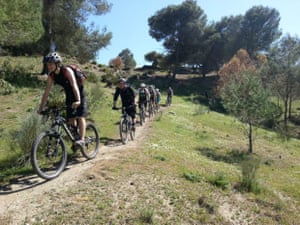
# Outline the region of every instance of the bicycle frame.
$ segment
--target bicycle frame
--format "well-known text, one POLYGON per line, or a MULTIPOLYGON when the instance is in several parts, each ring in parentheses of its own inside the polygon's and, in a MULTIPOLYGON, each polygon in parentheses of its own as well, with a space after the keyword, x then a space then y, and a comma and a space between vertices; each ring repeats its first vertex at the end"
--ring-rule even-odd
POLYGON ((42 116, 43 115, 49 116, 46 118, 49 119, 51 124, 49 129, 40 133, 35 140, 32 146, 31 153, 31 163, 33 168, 37 174, 41 177, 45 179, 52 179, 58 176, 64 169, 67 163, 67 159, 68 155, 65 144, 63 136, 63 130, 73 143, 71 149, 75 152, 79 149, 84 157, 88 159, 94 158, 97 154, 99 150, 99 142, 100 144, 99 133, 95 125, 91 122, 87 123, 86 128, 86 134, 84 142, 84 145, 75 144, 76 139, 78 134, 77 127, 74 128, 69 126, 67 119, 63 117, 58 109, 48 109, 50 110, 41 112, 42 116))
POLYGON ((62 116, 60 114, 59 110, 53 110, 52 114, 54 115, 53 121, 51 125, 50 130, 49 132, 58 136, 59 137, 63 136, 62 135, 62 129, 61 129, 62 127, 64 131, 72 142, 75 142, 76 140, 74 136, 69 128, 67 124, 67 120, 62 116))
POLYGON ((131 117, 127 112, 125 107, 122 107, 122 113, 120 121, 119 126, 120 137, 123 144, 126 144, 128 140, 128 135, 130 135, 132 141, 133 139, 134 141, 135 131, 132 130, 132 124, 133 122, 131 117))

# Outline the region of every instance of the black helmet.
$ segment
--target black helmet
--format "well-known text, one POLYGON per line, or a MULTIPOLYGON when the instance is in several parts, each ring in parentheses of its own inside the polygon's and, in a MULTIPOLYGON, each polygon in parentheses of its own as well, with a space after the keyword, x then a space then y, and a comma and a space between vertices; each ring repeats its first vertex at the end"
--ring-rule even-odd
POLYGON ((57 64, 62 62, 61 56, 56 52, 52 52, 50 53, 44 58, 44 62, 47 63, 53 63, 57 64))

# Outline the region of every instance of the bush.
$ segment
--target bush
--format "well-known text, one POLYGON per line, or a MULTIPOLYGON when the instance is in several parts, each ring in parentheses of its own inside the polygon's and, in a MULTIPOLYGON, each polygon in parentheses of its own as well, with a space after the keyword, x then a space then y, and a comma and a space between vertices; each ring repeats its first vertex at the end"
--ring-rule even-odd
POLYGON ((199 174, 198 173, 188 172, 184 172, 184 178, 194 183, 196 182, 200 182, 200 178, 201 179, 199 174))
POLYGON ((16 91, 16 89, 9 83, 2 79, 0 79, 0 95, 7 95, 12 93, 16 91))
POLYGON ((228 188, 229 184, 229 182, 226 176, 224 175, 226 174, 221 173, 217 173, 216 175, 210 178, 209 177, 209 182, 214 185, 223 189, 224 190, 228 188))
POLYGON ((15 86, 24 87, 37 87, 39 86, 41 81, 40 81, 35 77, 31 76, 31 74, 28 69, 19 65, 20 66, 12 66, 10 62, 7 60, 5 61, 4 61, 1 67, 0 76, 1 79, 3 79, 11 84, 15 86))
POLYGON ((98 77, 95 73, 89 72, 90 73, 86 73, 87 77, 87 80, 85 80, 92 83, 96 83, 99 82, 99 78, 98 77))
POLYGON ((21 158, 25 160, 19 160, 19 162, 27 163, 26 162, 30 153, 32 144, 36 138, 43 129, 41 117, 35 111, 31 113, 22 121, 21 127, 17 134, 16 138, 12 138, 13 141, 15 139, 20 148, 22 152, 23 153, 21 158))
POLYGON ((262 189, 259 184, 256 178, 256 173, 258 169, 260 164, 260 160, 256 158, 253 157, 247 161, 242 162, 241 166, 242 168, 242 178, 240 184, 238 185, 238 189, 241 191, 251 192, 256 194, 260 193, 262 189))
POLYGON ((86 88, 86 96, 87 100, 88 110, 89 113, 93 113, 95 110, 101 103, 104 96, 104 91, 99 84, 99 83, 94 84, 96 85, 89 86, 85 86, 86 88))

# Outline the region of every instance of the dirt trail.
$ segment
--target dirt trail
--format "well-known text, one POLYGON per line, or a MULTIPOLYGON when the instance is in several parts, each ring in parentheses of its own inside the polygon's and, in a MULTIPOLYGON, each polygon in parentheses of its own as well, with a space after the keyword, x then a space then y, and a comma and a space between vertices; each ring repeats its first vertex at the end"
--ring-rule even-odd
POLYGON ((27 218, 29 218, 37 213, 38 207, 36 207, 42 203, 48 204, 47 193, 52 190, 57 190, 61 193, 73 186, 75 186, 86 173, 89 169, 108 160, 113 161, 122 157, 131 149, 141 145, 145 138, 144 134, 151 128, 151 122, 147 121, 142 127, 138 126, 136 130, 135 141, 129 141, 125 146, 118 140, 110 144, 101 147, 99 153, 96 158, 88 161, 81 157, 79 158, 77 162, 72 163, 69 162, 66 169, 58 178, 48 181, 43 180, 36 175, 25 177, 21 177, 17 179, 9 185, 4 187, 0 186, 0 225, 11 224, 20 224, 27 218))

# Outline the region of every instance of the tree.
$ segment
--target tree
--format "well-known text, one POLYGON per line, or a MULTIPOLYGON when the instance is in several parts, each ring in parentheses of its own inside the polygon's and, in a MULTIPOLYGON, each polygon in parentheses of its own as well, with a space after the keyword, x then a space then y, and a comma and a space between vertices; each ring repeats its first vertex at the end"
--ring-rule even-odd
POLYGON ((109 65, 109 66, 113 67, 116 72, 117 72, 121 71, 124 67, 124 64, 122 58, 118 56, 118 57, 115 58, 110 60, 109 65))
POLYGON ((254 6, 246 12, 242 21, 240 31, 241 48, 244 48, 248 52, 250 56, 254 56, 258 51, 264 51, 268 50, 270 46, 274 41, 280 37, 281 33, 279 29, 280 15, 278 11, 274 9, 268 7, 258 6, 254 6))
POLYGON ((136 63, 134 59, 134 57, 130 50, 129 49, 125 49, 121 51, 118 56, 122 59, 122 61, 124 64, 124 69, 134 69, 136 65, 136 63))
POLYGON ((249 154, 253 152, 253 129, 255 125, 264 120, 271 114, 270 109, 269 94, 268 90, 263 87, 259 72, 259 69, 254 66, 255 65, 245 50, 240 50, 230 61, 221 68, 219 72, 221 77, 223 78, 219 90, 225 109, 236 117, 242 122, 247 125, 248 147, 249 154))
POLYGON ((216 51, 214 52, 212 57, 214 57, 216 61, 222 65, 223 64, 229 61, 238 50, 242 48, 242 46, 240 42, 240 32, 241 24, 244 18, 241 14, 236 16, 232 16, 224 17, 218 22, 214 24, 215 31, 220 35, 220 37, 215 43, 216 47, 216 51))
POLYGON ((162 9, 156 12, 153 16, 148 19, 148 22, 150 29, 149 31, 150 35, 158 41, 163 41, 163 45, 167 51, 166 61, 174 67, 173 75, 175 79, 176 73, 176 68, 180 66, 180 64, 186 62, 188 58, 190 50, 194 48, 193 43, 195 43, 198 35, 196 37, 194 33, 201 34, 201 29, 205 27, 206 23, 206 16, 201 8, 197 6, 197 2, 193 0, 185 0, 182 4, 178 5, 172 5, 162 9))
POLYGON ((156 52, 156 51, 152 51, 148 53, 144 56, 145 60, 150 61, 148 62, 152 62, 152 66, 155 68, 157 68, 160 64, 162 61, 164 57, 162 54, 156 52))
POLYGON ((271 86, 274 94, 278 96, 282 100, 284 108, 284 124, 287 129, 287 123, 289 118, 291 118, 291 114, 292 104, 294 100, 298 95, 298 91, 300 86, 299 80, 299 76, 300 44, 300 39, 297 37, 293 37, 288 34, 283 37, 276 43, 274 45, 270 51, 269 60, 269 71, 268 76, 266 80, 271 86))
POLYGON ((97 51, 109 44, 112 34, 104 29, 101 31, 94 29, 94 25, 86 26, 87 16, 92 14, 101 15, 109 11, 112 6, 105 0, 43 0, 42 21, 45 32, 43 37, 40 40, 40 46, 44 46, 42 53, 44 54, 48 51, 50 45, 54 43, 60 52, 77 57, 81 62, 85 62, 95 58, 97 51))
POLYGON ((11 52, 16 46, 20 46, 38 41, 38 39, 42 36, 43 32, 43 28, 41 22, 41 12, 42 5, 40 1, 24 0, 13 0, 9 1, 1 1, 0 14, 0 48, 6 49, 11 52))
POLYGON ((239 49, 245 49, 253 59, 260 52, 264 52, 268 51, 270 46, 281 34, 279 30, 279 24, 280 18, 277 10, 261 6, 254 6, 245 13, 245 15, 229 16, 223 17, 220 21, 213 24, 216 33, 211 37, 217 37, 204 49, 212 49, 206 55, 205 60, 208 61, 204 64, 211 64, 216 65, 212 69, 224 64, 226 61, 227 63, 239 49))
POLYGON ((218 56, 220 56, 219 47, 220 35, 215 30, 214 26, 208 26, 202 30, 195 33, 195 39, 193 39, 194 43, 190 43, 192 47, 189 49, 188 58, 186 64, 190 65, 194 68, 197 68, 202 74, 204 76, 209 72, 214 70, 218 70, 220 62, 218 60, 218 56))

